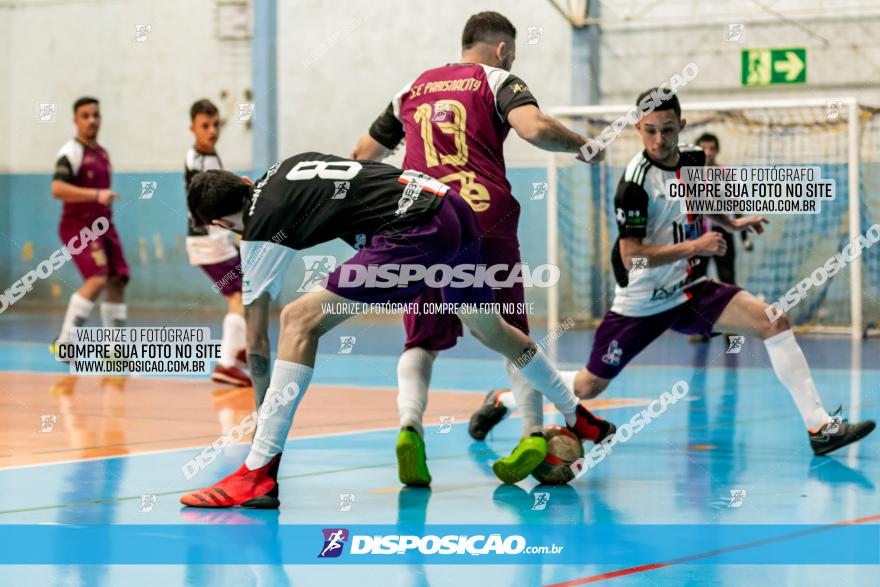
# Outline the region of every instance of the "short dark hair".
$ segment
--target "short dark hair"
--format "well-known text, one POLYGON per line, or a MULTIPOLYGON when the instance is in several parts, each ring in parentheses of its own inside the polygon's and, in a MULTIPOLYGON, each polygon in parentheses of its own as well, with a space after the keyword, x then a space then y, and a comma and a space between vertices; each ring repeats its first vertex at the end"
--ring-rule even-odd
MULTIPOLYGON (((641 93, 636 100, 636 105, 641 106, 643 100, 647 97, 654 93, 660 102, 661 103, 652 109, 658 111, 671 110, 675 112, 676 117, 680 119, 681 115, 681 107, 677 95, 673 94, 664 98, 661 93, 659 87, 651 88, 641 93)), ((668 88, 664 91, 668 92, 668 88)))
POLYGON ((91 104, 99 104, 99 100, 97 98, 86 96, 78 98, 73 105, 73 112, 75 115, 79 107, 91 104))
POLYGON ((710 142, 714 143, 716 150, 720 150, 720 145, 718 137, 716 135, 709 133, 705 133, 698 137, 695 143, 698 144, 702 142, 710 142))
POLYGON ((187 195, 187 203, 196 225, 202 226, 210 225, 213 220, 242 211, 245 205, 245 201, 250 198, 251 188, 239 177, 231 172, 223 170, 209 170, 198 173, 192 178, 187 195))
POLYGON ((195 119, 196 115, 201 114, 209 116, 217 115, 219 112, 218 108, 208 99, 200 99, 192 104, 190 111, 190 115, 191 121, 195 119))
POLYGON ((492 42, 501 40, 500 37, 505 36, 516 39, 516 30, 512 23, 504 16, 499 13, 492 11, 486 11, 472 15, 468 20, 465 25, 462 36, 462 49, 468 49, 479 42, 492 42))

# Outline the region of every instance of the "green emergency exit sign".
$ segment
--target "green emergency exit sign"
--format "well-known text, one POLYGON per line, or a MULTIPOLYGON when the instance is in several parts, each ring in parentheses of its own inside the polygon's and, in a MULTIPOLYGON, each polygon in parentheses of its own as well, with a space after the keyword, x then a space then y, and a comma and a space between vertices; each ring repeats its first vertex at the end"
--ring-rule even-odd
POLYGON ((802 84, 806 82, 807 61, 806 60, 806 48, 790 48, 786 49, 746 49, 741 51, 741 81, 743 86, 765 86, 785 84, 802 84))

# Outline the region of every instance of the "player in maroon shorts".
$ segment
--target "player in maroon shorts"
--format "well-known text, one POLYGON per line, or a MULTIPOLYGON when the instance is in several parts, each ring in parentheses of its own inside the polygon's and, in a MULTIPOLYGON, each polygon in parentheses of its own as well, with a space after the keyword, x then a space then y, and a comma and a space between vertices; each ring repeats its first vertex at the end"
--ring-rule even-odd
MULTIPOLYGON (((455 188, 476 212, 486 264, 507 266, 496 275, 504 282, 521 260, 517 232, 520 208, 507 179, 502 145, 512 127, 521 138, 542 149, 577 154, 587 140, 541 112, 526 83, 509 71, 514 61, 516 30, 507 18, 495 12, 481 12, 470 17, 463 30, 461 62, 426 71, 399 91, 352 152, 353 159, 380 159, 404 138, 407 144, 403 167, 425 173, 455 188)), ((438 351, 453 347, 462 333, 462 324, 455 315, 418 313, 404 315, 407 338, 398 366, 400 429, 397 448, 400 481, 406 485, 427 486, 432 481, 425 462, 422 421, 427 402, 432 366, 438 351)), ((523 407, 523 439, 511 455, 498 460, 492 468, 501 480, 509 484, 521 480, 546 457, 546 442, 543 436, 541 395, 507 365, 515 395, 523 407)), ((521 282, 495 290, 496 301, 516 311, 503 310, 503 318, 527 335, 530 329, 524 308, 524 286, 521 282)), ((439 292, 429 287, 418 301, 433 304, 439 301, 439 292)))
POLYGON ((120 240, 112 221, 112 202, 120 197, 111 190, 111 167, 109 155, 97 142, 101 119, 98 99, 83 96, 73 104, 74 120, 77 131, 76 137, 67 142, 59 151, 51 186, 52 196, 64 202, 58 234, 65 246, 85 227, 90 227, 99 218, 106 218, 109 229, 77 254, 71 251, 73 260, 84 280, 82 286, 71 296, 56 344, 68 342, 71 328, 83 325, 88 318, 99 295, 104 292, 100 312, 102 323, 105 327, 123 326, 127 318, 127 308, 124 301, 124 290, 129 279, 129 270, 120 240))
MULTIPOLYGON (((181 502, 189 506, 274 508, 279 506, 277 475, 282 452, 297 408, 311 380, 320 337, 371 303, 413 301, 426 286, 424 278, 407 278, 408 268, 444 266, 451 271, 478 267, 483 263, 479 231, 473 212, 465 200, 446 185, 417 171, 400 169, 374 161, 353 161, 309 151, 275 164, 255 185, 222 170, 199 173, 192 182, 187 201, 194 217, 201 225, 216 224, 241 232, 248 347, 257 398, 262 398, 255 437, 244 465, 215 485, 183 495, 181 502), (270 301, 279 295, 285 272, 297 252, 337 238, 365 243, 356 254, 329 275, 323 290, 309 291, 283 307, 276 359, 268 379, 269 342, 268 331, 270 301), (352 283, 342 277, 375 268, 382 272, 382 279, 352 283), (342 182, 346 197, 334 199, 342 182), (326 312, 328 306, 339 310, 326 312)), ((458 287, 449 280, 441 290, 441 300, 462 309, 461 318, 475 337, 489 348, 505 356, 533 387, 540 389, 564 415, 566 423, 581 440, 601 440, 614 430, 613 424, 596 418, 581 406, 532 340, 496 314, 469 312, 473 304, 493 303, 492 289, 484 283, 458 287)))
MULTIPOLYGON (((223 321, 220 357, 211 377, 213 381, 247 387, 253 385, 246 371, 245 324, 241 293, 242 286, 241 261, 234 234, 218 226, 195 226, 189 213, 186 246, 190 264, 200 267, 212 281, 214 290, 223 295, 227 302, 227 312, 223 321)), ((218 108, 206 98, 195 102, 190 109, 191 129, 196 143, 187 151, 184 178, 186 191, 195 174, 211 169, 223 169, 222 163, 215 149, 220 131, 220 120, 218 108)))
MULTIPOLYGON (((613 303, 597 330, 587 366, 573 375, 575 395, 584 400, 598 396, 631 360, 668 329, 684 334, 711 336, 716 331, 732 332, 762 340, 776 376, 790 394, 802 418, 813 452, 821 456, 868 436, 876 426, 872 420, 852 423, 825 411, 805 357, 794 336, 788 318, 781 313, 771 320, 767 312, 769 305, 737 286, 715 282, 692 270, 693 257, 724 255, 727 245, 723 236, 715 231, 704 232, 702 215, 681 213, 680 200, 668 197, 668 183, 680 180, 682 166, 705 166, 705 155, 701 149, 680 147, 677 139, 685 124, 677 96, 673 94, 635 124, 645 148, 630 161, 618 185, 615 201, 619 237, 613 248, 612 266, 617 283, 613 303)), ((471 430, 482 436, 504 416, 507 409, 484 404, 471 418, 471 430)), ((766 219, 756 216, 734 219, 724 215, 711 215, 712 221, 732 232, 751 230, 761 234, 766 219)), ((640 94, 637 105, 658 88, 640 94)))

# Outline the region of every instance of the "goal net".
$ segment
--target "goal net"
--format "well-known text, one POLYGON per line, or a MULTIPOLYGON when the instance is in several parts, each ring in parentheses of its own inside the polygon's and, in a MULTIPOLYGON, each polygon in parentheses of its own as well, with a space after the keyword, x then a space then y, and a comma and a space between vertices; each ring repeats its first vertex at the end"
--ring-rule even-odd
MULTIPOLYGON (((880 110, 862 106, 850 98, 837 100, 740 102, 683 104, 686 125, 679 142, 692 143, 706 131, 720 138, 719 162, 723 165, 808 165, 821 167, 822 177, 836 181, 836 200, 822 202, 819 215, 770 215, 766 233, 751 239, 755 250, 746 253, 737 237, 736 265, 737 283, 771 303, 843 249, 847 242, 880 220, 880 110)), ((548 261, 561 267, 561 279, 548 298, 549 328, 568 318, 585 323, 596 323, 610 307, 615 284, 610 265, 611 248, 617 236, 614 200, 617 185, 629 160, 643 148, 636 130, 629 125, 605 150, 605 161, 591 168, 567 155, 551 154, 548 159, 548 261)), ((787 312, 793 323, 800 330, 852 333, 855 337, 880 326, 880 245, 870 248, 822 286, 810 288, 807 297, 787 312)), ((552 113, 572 128, 588 136, 596 136, 630 107, 562 107, 552 113)), ((711 267, 709 277, 717 276, 711 267)))

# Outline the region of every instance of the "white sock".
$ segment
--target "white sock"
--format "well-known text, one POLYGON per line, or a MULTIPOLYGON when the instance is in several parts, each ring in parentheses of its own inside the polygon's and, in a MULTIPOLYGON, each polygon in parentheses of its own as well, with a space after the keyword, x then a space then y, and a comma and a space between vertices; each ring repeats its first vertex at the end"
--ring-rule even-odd
POLYGON ((543 396, 526 379, 520 371, 510 361, 504 360, 512 384, 510 395, 514 397, 515 406, 520 408, 522 417, 523 436, 527 436, 534 432, 543 430, 543 396))
POLYGON ((517 404, 516 399, 512 390, 505 390, 497 394, 497 401, 503 405, 509 410, 513 411, 518 407, 517 404))
POLYGON ((824 425, 830 421, 830 417, 821 402, 806 359, 791 330, 787 330, 764 341, 773 368, 778 378, 791 394, 806 426, 811 431, 817 431, 824 425))
POLYGON ((574 393, 575 377, 579 371, 560 371, 559 373, 560 377, 565 385, 574 393))
POLYGON ((82 326, 86 322, 94 307, 94 303, 75 292, 71 297, 67 308, 61 330, 58 336, 58 342, 70 342, 70 329, 76 327, 82 326))
POLYGON ((567 424, 573 426, 576 421, 575 412, 579 401, 571 389, 567 388, 560 377, 559 372, 549 364, 542 352, 538 351, 527 364, 519 369, 523 377, 536 389, 541 391, 556 407, 563 415, 567 424))
POLYGON ((124 327, 127 319, 127 307, 125 303, 102 302, 100 309, 102 324, 105 327, 124 327))
POLYGON ((282 452, 298 405, 305 394, 313 373, 313 367, 277 359, 274 363, 270 383, 265 398, 261 406, 255 436, 245 464, 251 470, 266 466, 276 454, 282 452))
POLYGON ((232 313, 227 313, 223 319, 220 359, 219 357, 218 363, 225 367, 230 367, 234 365, 238 354, 245 347, 244 343, 245 337, 246 325, 244 317, 238 314, 232 313))
POLYGON ((401 427, 412 426, 423 436, 422 422, 428 399, 428 391, 432 373, 433 362, 438 353, 417 347, 413 347, 405 350, 400 356, 397 368, 398 388, 397 402, 401 427))

